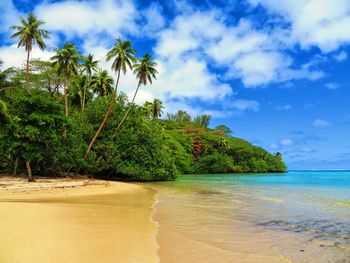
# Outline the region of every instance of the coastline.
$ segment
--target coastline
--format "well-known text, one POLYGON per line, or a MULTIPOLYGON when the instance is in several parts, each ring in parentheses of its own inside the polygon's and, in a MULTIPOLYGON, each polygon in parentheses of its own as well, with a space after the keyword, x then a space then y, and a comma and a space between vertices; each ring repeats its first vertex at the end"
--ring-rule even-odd
POLYGON ((26 183, 25 179, 1 176, 0 181, 0 244, 0 262, 116 262, 158 262, 156 237, 157 231, 157 225, 151 221, 154 210, 154 190, 139 184, 105 181, 90 179, 47 179, 42 178, 33 183, 26 183))

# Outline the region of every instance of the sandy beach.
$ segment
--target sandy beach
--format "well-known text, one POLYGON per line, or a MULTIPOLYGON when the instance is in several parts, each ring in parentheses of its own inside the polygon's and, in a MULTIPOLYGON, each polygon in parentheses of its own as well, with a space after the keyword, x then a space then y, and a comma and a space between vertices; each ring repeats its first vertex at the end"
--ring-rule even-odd
POLYGON ((140 185, 116 182, 111 182, 89 179, 38 179, 33 183, 27 183, 25 179, 9 177, 0 177, 0 262, 158 262, 156 237, 157 226, 150 221, 154 192, 140 185))

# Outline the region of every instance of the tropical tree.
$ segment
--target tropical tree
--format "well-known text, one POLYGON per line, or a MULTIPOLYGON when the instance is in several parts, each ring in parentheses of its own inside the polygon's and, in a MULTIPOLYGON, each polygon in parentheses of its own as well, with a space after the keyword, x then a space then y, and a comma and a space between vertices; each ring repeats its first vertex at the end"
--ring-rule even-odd
POLYGON ((118 38, 112 49, 107 53, 106 57, 106 61, 110 61, 114 58, 111 69, 117 73, 117 77, 115 89, 112 96, 107 112, 103 121, 90 143, 85 155, 84 159, 86 159, 90 152, 97 139, 107 123, 109 117, 112 111, 114 105, 116 101, 117 90, 119 82, 121 71, 126 75, 127 68, 132 69, 132 65, 136 60, 134 56, 136 54, 136 50, 132 47, 132 43, 129 41, 123 41, 119 38, 118 38))
POLYGON ((83 75, 78 75, 73 78, 72 79, 69 86, 69 91, 68 89, 69 95, 70 105, 73 107, 82 108, 83 104, 83 99, 85 88, 86 88, 87 76, 83 75))
POLYGON ((85 58, 84 57, 83 62, 81 66, 82 68, 82 73, 85 73, 87 77, 86 79, 86 83, 85 83, 83 96, 82 107, 83 112, 85 108, 86 94, 86 89, 89 84, 90 84, 92 73, 97 71, 99 61, 94 59, 92 54, 90 54, 85 58))
POLYGON ((143 106, 145 114, 148 119, 151 119, 153 116, 153 103, 146 101, 143 106))
POLYGON ((82 58, 78 50, 74 44, 68 43, 64 43, 63 48, 61 49, 55 49, 56 55, 50 58, 53 62, 53 67, 57 72, 60 76, 61 74, 64 78, 64 91, 65 109, 65 113, 68 117, 68 99, 67 95, 68 83, 72 75, 77 75, 78 70, 79 62, 82 58))
POLYGON ((153 110, 153 119, 159 119, 157 118, 161 117, 161 115, 163 112, 164 107, 161 100, 157 99, 154 99, 153 104, 152 102, 153 110))
POLYGON ((182 122, 191 122, 191 118, 190 114, 183 110, 179 110, 174 114, 169 114, 168 112, 167 117, 170 121, 171 120, 182 122))
POLYGON ((223 132, 225 135, 230 136, 233 132, 228 126, 221 124, 222 125, 218 125, 215 129, 215 130, 223 132))
POLYGON ((26 79, 25 86, 28 91, 29 89, 29 66, 30 54, 34 45, 37 44, 40 49, 44 50, 46 46, 44 40, 49 38, 49 32, 40 28, 44 24, 46 23, 38 19, 33 13, 29 13, 27 18, 20 17, 21 21, 21 25, 14 25, 9 28, 17 31, 10 37, 15 38, 19 38, 18 47, 25 47, 25 51, 27 52, 26 69, 26 79))
POLYGON ((204 115, 197 116, 194 120, 195 123, 203 127, 207 128, 209 125, 211 118, 211 116, 206 114, 202 114, 204 115))
POLYGON ((115 133, 116 133, 123 123, 127 117, 134 103, 136 96, 141 85, 142 85, 146 86, 148 83, 152 84, 152 78, 156 79, 156 76, 158 73, 156 69, 157 63, 153 61, 150 54, 146 54, 143 58, 139 59, 139 62, 134 64, 133 68, 133 72, 136 76, 138 80, 138 84, 131 102, 125 114, 116 129, 115 133))
POLYGON ((113 92, 113 78, 109 75, 107 70, 101 70, 92 76, 91 83, 91 87, 94 93, 95 93, 99 96, 102 96, 107 95, 113 92))
POLYGON ((113 71, 115 71, 117 75, 117 79, 115 89, 115 93, 117 93, 117 90, 119 82, 121 72, 122 70, 124 74, 126 74, 127 68, 132 69, 132 66, 136 59, 134 55, 136 54, 136 50, 132 47, 132 43, 129 41, 122 41, 121 38, 118 38, 113 48, 107 53, 106 57, 106 61, 110 61, 114 58, 113 62, 111 67, 113 71))

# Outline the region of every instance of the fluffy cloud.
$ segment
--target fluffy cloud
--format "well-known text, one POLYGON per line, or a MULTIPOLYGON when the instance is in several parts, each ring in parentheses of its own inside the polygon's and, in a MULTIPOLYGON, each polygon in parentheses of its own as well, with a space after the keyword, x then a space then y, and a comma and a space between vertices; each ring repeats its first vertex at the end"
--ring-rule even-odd
POLYGON ((1 24, 0 31, 1 33, 8 32, 8 28, 12 25, 16 24, 18 21, 21 14, 15 7, 13 4, 14 3, 10 0, 4 0, 0 1, 0 18, 1 24))
POLYGON ((324 52, 328 52, 336 50, 341 46, 350 42, 350 31, 348 30, 350 26, 350 2, 347 0, 299 0, 291 1, 269 0, 247 0, 254 6, 260 4, 266 8, 269 11, 275 14, 282 15, 287 22, 291 24, 291 29, 290 36, 292 41, 301 45, 301 47, 307 49, 312 46, 318 47, 324 52))
MULTIPOLYGON (((24 49, 25 48, 17 48, 17 45, 13 45, 9 46, 4 46, 0 47, 0 57, 3 62, 4 63, 3 68, 16 67, 18 67, 25 64, 26 57, 26 53, 24 49)), ((45 60, 49 60, 53 55, 53 53, 48 51, 43 51, 36 47, 34 47, 31 54, 31 58, 35 58, 45 60)))
POLYGON ((236 26, 230 26, 225 23, 224 16, 216 11, 210 12, 200 12, 188 13, 178 16, 171 27, 159 33, 159 40, 154 51, 161 57, 167 58, 172 57, 206 57, 215 62, 214 65, 227 70, 226 71, 225 77, 230 79, 235 78, 240 78, 246 87, 250 87, 263 86, 272 83, 285 82, 298 79, 306 79, 315 80, 324 76, 323 72, 313 70, 311 66, 307 66, 299 68, 295 68, 293 59, 284 53, 281 49, 283 45, 280 40, 283 39, 284 31, 269 32, 259 31, 255 29, 249 20, 242 18, 236 26))
POLYGON ((59 31, 69 37, 77 35, 81 37, 88 34, 95 34, 101 32, 105 32, 111 35, 116 36, 120 35, 124 32, 136 32, 135 16, 137 18, 137 12, 133 3, 125 0, 84 1, 69 0, 65 1, 52 3, 45 1, 37 6, 36 5, 35 12, 39 18, 44 20, 46 23, 46 29, 53 31, 59 31))

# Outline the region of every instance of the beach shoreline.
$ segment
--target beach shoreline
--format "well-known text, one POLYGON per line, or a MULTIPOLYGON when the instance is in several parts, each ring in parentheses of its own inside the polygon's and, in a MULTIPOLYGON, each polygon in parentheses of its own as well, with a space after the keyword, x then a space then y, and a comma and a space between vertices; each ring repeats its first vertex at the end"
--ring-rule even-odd
POLYGON ((157 252, 158 246, 156 242, 157 226, 151 219, 154 210, 153 206, 155 191, 140 184, 106 181, 93 179, 49 178, 38 178, 34 183, 29 183, 23 178, 18 177, 0 176, 0 233, 0 262, 141 262, 159 262, 157 252))

